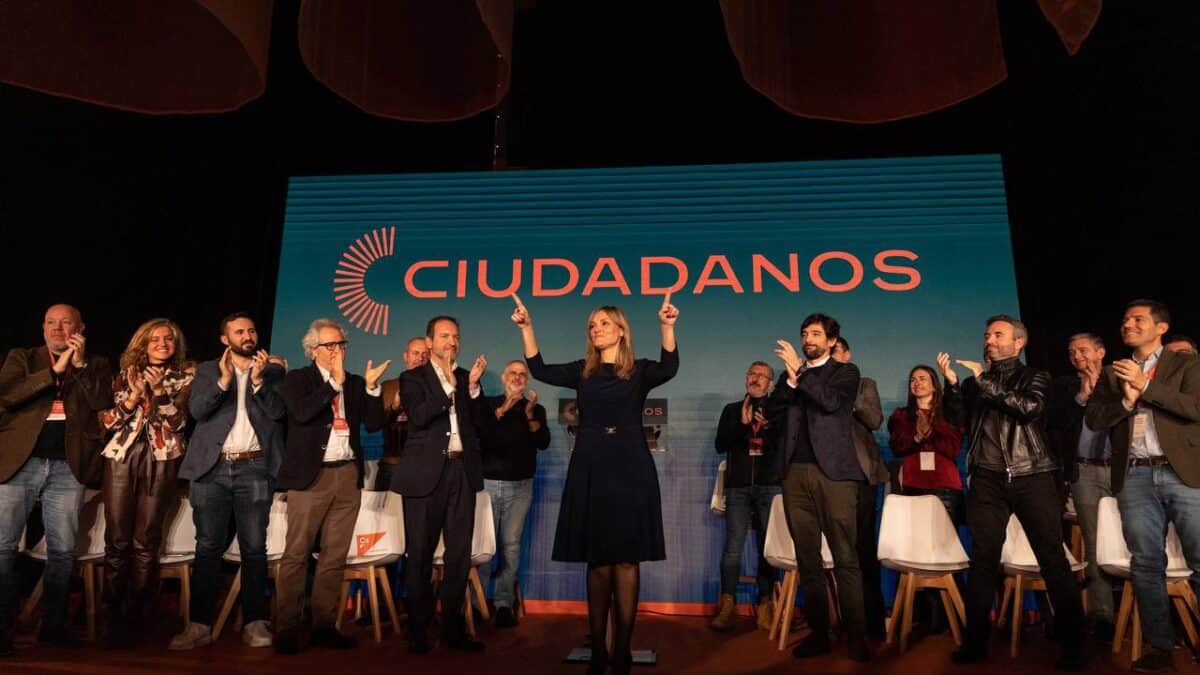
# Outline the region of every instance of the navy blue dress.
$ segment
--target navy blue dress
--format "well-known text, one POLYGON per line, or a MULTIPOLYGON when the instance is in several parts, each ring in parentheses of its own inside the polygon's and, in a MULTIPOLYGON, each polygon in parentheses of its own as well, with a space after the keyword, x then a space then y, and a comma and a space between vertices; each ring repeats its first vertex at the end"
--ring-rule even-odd
POLYGON ((526 359, 531 376, 547 384, 576 389, 580 419, 575 447, 570 460, 558 518, 552 560, 566 562, 587 562, 594 565, 665 560, 665 552, 660 491, 655 463, 649 450, 642 427, 642 413, 648 392, 654 387, 669 381, 678 372, 678 351, 662 351, 659 362, 639 358, 628 380, 617 377, 611 364, 605 364, 589 378, 582 379, 584 361, 553 365, 545 364, 540 353, 526 359))

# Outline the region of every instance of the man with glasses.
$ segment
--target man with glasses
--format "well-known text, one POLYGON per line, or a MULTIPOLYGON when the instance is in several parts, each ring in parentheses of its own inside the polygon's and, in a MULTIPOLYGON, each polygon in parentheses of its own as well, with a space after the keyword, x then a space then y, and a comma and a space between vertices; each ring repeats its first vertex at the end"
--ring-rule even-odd
POLYGON ((279 570, 275 652, 292 655, 300 650, 299 627, 303 613, 305 581, 309 558, 319 533, 321 552, 312 584, 311 612, 314 626, 308 644, 346 650, 355 647, 358 641, 337 631, 334 624, 342 606, 341 592, 345 563, 359 509, 364 476, 360 426, 365 425, 370 432, 380 430, 386 422, 378 382, 391 360, 376 366, 368 359, 363 377, 345 372, 344 362, 348 345, 343 327, 330 319, 316 319, 301 340, 305 355, 313 361, 310 366, 287 372, 282 391, 288 414, 287 438, 276 488, 287 491, 288 525, 285 549, 279 570))
POLYGON ((736 595, 746 537, 752 522, 756 523, 756 543, 759 553, 757 569, 758 589, 757 627, 769 629, 773 613, 773 591, 777 573, 764 556, 765 532, 773 499, 781 493, 779 470, 776 460, 777 448, 775 429, 765 415, 766 402, 774 377, 773 369, 766 362, 756 361, 751 363, 745 376, 745 397, 725 405, 719 420, 715 443, 717 453, 727 456, 724 489, 726 500, 725 523, 725 545, 721 563, 721 594, 717 614, 709 625, 713 630, 726 631, 735 626, 736 595))

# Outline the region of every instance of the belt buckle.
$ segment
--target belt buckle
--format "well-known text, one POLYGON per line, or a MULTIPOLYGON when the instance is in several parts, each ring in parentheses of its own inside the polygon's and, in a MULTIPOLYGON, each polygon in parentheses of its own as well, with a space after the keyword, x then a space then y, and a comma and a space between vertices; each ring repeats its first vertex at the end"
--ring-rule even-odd
POLYGON ((607 426, 604 427, 606 435, 615 435, 617 432, 617 426, 607 426))

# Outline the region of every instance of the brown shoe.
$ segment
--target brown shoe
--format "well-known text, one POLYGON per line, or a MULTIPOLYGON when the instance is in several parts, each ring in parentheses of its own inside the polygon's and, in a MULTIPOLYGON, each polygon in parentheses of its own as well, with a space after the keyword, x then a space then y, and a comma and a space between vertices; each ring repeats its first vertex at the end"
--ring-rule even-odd
POLYGON ((762 599, 757 607, 757 629, 770 631, 774 616, 774 604, 772 599, 762 599))
POLYGON ((710 626, 713 630, 720 631, 728 631, 734 627, 735 613, 736 605, 734 596, 729 594, 722 594, 721 597, 717 615, 711 622, 710 626))

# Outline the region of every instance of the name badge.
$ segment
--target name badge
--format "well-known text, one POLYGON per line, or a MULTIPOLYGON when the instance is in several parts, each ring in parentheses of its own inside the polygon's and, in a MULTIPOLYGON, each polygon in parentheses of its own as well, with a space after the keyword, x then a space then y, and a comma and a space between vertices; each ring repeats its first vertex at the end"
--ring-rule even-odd
POLYGON ((935 452, 923 451, 919 453, 920 457, 920 471, 934 471, 936 467, 935 458, 935 452))
POLYGON ((332 426, 335 434, 340 437, 349 437, 349 426, 345 418, 335 417, 332 426))
POLYGON ((66 419, 64 403, 62 400, 56 398, 53 402, 46 421, 65 421, 66 419))
POLYGON ((763 439, 760 437, 751 437, 748 441, 748 455, 752 457, 763 455, 763 439))
POLYGON ((1131 434, 1132 443, 1140 443, 1144 442, 1147 422, 1146 418, 1147 412, 1138 412, 1133 419, 1131 434))

